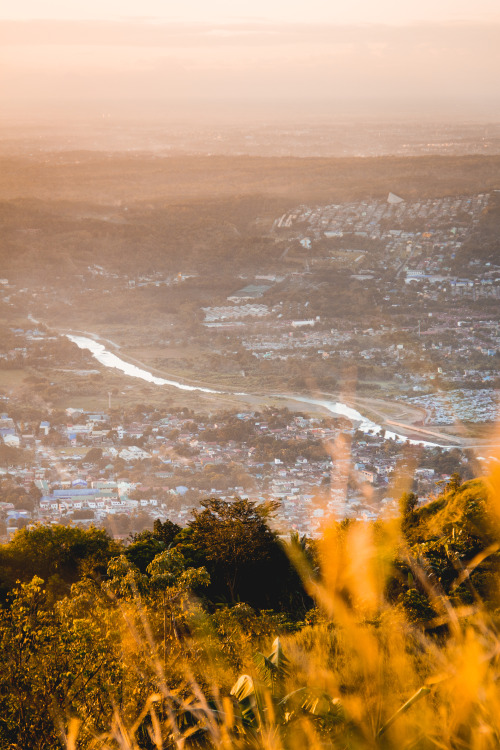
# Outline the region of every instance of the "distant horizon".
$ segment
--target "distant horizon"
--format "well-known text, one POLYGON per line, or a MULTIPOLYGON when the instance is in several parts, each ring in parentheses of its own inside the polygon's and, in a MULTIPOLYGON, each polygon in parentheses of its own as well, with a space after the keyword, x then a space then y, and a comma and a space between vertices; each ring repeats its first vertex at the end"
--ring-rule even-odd
POLYGON ((368 117, 361 112, 356 115, 302 117, 297 112, 253 120, 245 116, 231 120, 220 111, 218 119, 196 117, 194 112, 183 117, 178 109, 171 120, 161 114, 147 115, 143 111, 141 118, 82 114, 75 108, 71 121, 64 115, 65 109, 60 117, 54 111, 32 117, 27 113, 4 113, 0 120, 0 156, 49 158, 50 153, 86 153, 90 157, 142 154, 146 157, 225 157, 236 160, 240 157, 348 159, 359 157, 477 156, 489 158, 500 154, 500 119, 479 121, 456 117, 444 119, 436 117, 418 121, 413 116, 368 117))
POLYGON ((125 122, 135 122, 189 120, 203 112, 203 122, 197 119, 197 126, 222 120, 229 126, 241 123, 241 119, 253 123, 266 121, 275 122, 292 117, 294 121, 318 123, 362 120, 367 122, 404 121, 409 119, 416 124, 433 122, 500 122, 500 98, 487 97, 415 97, 409 98, 395 97, 380 97, 296 98, 274 100, 270 97, 188 97, 165 100, 158 98, 84 98, 67 96, 50 99, 12 99, 4 104, 0 113, 0 122, 23 115, 37 121, 57 116, 70 123, 76 120, 97 120, 116 119, 125 122))
POLYGON ((500 117, 500 96, 496 74, 500 67, 500 17, 488 23, 479 17, 469 23, 457 20, 397 23, 284 23, 242 20, 238 23, 174 23, 133 18, 115 20, 0 20, 1 77, 3 112, 38 117, 108 116, 132 118, 165 115, 171 120, 191 115, 209 122, 216 119, 277 118, 297 112, 302 117, 416 117, 425 121, 436 117, 458 121, 497 121, 500 117))

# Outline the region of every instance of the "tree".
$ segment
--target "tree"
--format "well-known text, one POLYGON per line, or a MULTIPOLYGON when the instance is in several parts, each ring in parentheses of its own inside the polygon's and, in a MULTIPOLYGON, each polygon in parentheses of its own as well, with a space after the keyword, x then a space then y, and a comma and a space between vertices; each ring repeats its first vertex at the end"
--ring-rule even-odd
POLYGON ((92 447, 81 460, 81 463, 98 463, 102 459, 103 453, 101 448, 96 447, 92 447))
POLYGON ((451 476, 446 488, 446 491, 450 491, 454 492, 460 488, 461 484, 461 477, 458 472, 454 472, 451 476))
POLYGON ((41 578, 35 576, 31 582, 18 585, 9 598, 9 607, 0 610, 0 694, 2 698, 2 711, 0 725, 0 747, 41 749, 65 746, 61 732, 68 715, 78 716, 84 727, 102 731, 107 717, 119 699, 123 674, 119 659, 120 649, 114 632, 107 628, 102 617, 73 617, 72 600, 62 600, 55 609, 51 607, 41 578))
POLYGON ((177 637, 175 617, 175 608, 180 609, 184 608, 186 597, 193 588, 208 585, 211 580, 205 567, 187 567, 186 561, 181 552, 174 548, 157 555, 147 567, 147 572, 149 576, 149 586, 151 593, 160 592, 162 604, 163 622, 163 661, 166 665, 167 617, 170 612, 170 631, 177 637))
POLYGON ((213 582, 212 592, 220 597, 228 594, 232 602, 239 598, 260 607, 272 598, 272 594, 280 593, 279 581, 290 565, 276 534, 270 529, 267 522, 275 510, 276 505, 272 503, 260 505, 248 500, 236 499, 232 501, 224 501, 217 499, 209 499, 202 502, 202 511, 194 511, 194 519, 187 525, 191 531, 190 543, 205 561, 213 582))
POLYGON ((47 435, 42 437, 42 442, 44 446, 52 447, 56 448, 61 447, 67 444, 67 442, 63 436, 55 428, 51 428, 47 435))
POLYGON ((181 527, 177 524, 168 519, 162 523, 160 519, 156 519, 154 522, 153 531, 154 536, 164 543, 166 549, 170 545, 171 545, 177 535, 181 531, 181 527))
POLYGON ((145 530, 133 536, 133 541, 127 548, 124 555, 144 574, 147 568, 156 555, 162 552, 165 548, 164 542, 152 532, 145 530))
POLYGON ((404 492, 399 501, 399 505, 401 514, 404 520, 413 513, 418 503, 418 497, 415 493, 411 492, 404 492))
POLYGON ((210 581, 209 575, 204 567, 190 567, 182 554, 176 547, 157 554, 147 567, 146 575, 123 554, 110 561, 107 572, 108 580, 103 583, 103 589, 111 598, 133 602, 137 605, 149 602, 153 612, 157 610, 158 598, 161 603, 162 624, 163 662, 166 664, 167 634, 178 640, 177 618, 185 614, 187 599, 192 589, 208 585, 210 581))
POLYGON ((137 566, 124 555, 120 555, 110 561, 107 570, 108 579, 104 582, 103 587, 106 592, 113 597, 129 599, 134 599, 146 590, 146 577, 140 571, 137 566))
POLYGON ((6 590, 12 588, 17 580, 28 581, 35 575, 40 575, 47 582, 47 586, 57 598, 68 591, 71 584, 83 576, 101 576, 105 571, 109 560, 119 554, 120 546, 104 530, 91 527, 86 530, 81 528, 61 525, 45 526, 39 525, 31 528, 25 528, 17 532, 9 543, 0 546, 0 563, 1 577, 0 582, 6 590))
POLYGON ((401 527, 404 534, 408 534, 415 521, 415 510, 418 503, 418 496, 412 492, 404 492, 399 501, 399 505, 401 516, 401 527))
POLYGON ((42 496, 41 490, 36 486, 34 482, 32 482, 28 491, 28 495, 33 507, 37 507, 42 496))

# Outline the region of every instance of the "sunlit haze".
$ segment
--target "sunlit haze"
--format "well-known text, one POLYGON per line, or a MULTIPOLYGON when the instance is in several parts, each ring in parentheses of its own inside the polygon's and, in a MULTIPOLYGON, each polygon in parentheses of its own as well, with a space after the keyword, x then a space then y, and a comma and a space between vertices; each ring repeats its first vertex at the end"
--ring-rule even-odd
POLYGON ((213 0, 209 4, 203 0, 188 0, 164 3, 160 0, 124 0, 99 0, 81 1, 53 0, 42 3, 38 0, 23 0, 14 4, 6 4, 0 12, 0 18, 17 19, 107 19, 144 18, 194 22, 228 22, 260 19, 284 22, 320 22, 345 24, 356 23, 407 23, 417 21, 485 20, 493 21, 500 18, 497 0, 441 0, 437 3, 432 0, 413 0, 403 3, 398 0, 385 0, 375 3, 371 0, 353 0, 349 3, 333 3, 328 0, 313 0, 307 3, 297 0, 291 2, 258 0, 236 4, 230 0, 213 0))
POLYGON ((495 750, 500 742, 500 0, 4 0, 0 4, 0 749, 164 750, 318 750, 322 748, 495 750))
POLYGON ((236 6, 229 2, 162 3, 151 0, 144 2, 21 2, 3 9, 0 15, 0 79, 5 113, 41 114, 51 111, 61 114, 115 114, 145 117, 154 112, 171 116, 203 107, 206 118, 268 115, 297 111, 305 115, 337 116, 358 111, 368 114, 439 116, 495 119, 498 113, 498 89, 500 12, 496 1, 386 2, 382 4, 359 0, 351 4, 258 2, 236 6))

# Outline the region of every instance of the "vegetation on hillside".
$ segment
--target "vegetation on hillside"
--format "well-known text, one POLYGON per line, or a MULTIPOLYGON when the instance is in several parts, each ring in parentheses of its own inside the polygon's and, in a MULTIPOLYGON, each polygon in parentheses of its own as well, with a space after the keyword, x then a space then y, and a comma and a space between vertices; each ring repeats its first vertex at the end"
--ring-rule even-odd
POLYGON ((56 526, 23 528, 0 551, 3 603, 0 612, 0 746, 15 748, 270 748, 482 748, 499 747, 498 585, 500 537, 500 476, 463 483, 455 474, 440 496, 420 508, 411 492, 401 496, 401 517, 369 523, 354 521, 332 522, 317 542, 294 536, 284 542, 267 526, 274 509, 244 500, 207 500, 185 528, 158 521, 153 531, 137 535, 121 546, 100 530, 56 526))

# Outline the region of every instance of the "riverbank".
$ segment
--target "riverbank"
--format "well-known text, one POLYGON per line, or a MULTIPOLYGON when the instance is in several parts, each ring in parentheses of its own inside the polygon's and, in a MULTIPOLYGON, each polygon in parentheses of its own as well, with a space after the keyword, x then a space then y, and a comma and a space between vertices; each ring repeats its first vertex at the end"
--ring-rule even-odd
MULTIPOLYGON (((231 396, 243 399, 251 398, 252 394, 241 392, 233 392, 214 389, 198 384, 190 384, 159 376, 152 373, 150 369, 146 369, 141 363, 135 364, 111 352, 99 341, 94 338, 66 333, 66 337, 82 349, 87 349, 102 366, 118 370, 127 376, 137 378, 157 386, 165 386, 188 392, 197 392, 219 396, 231 396)), ((293 401, 310 406, 318 407, 333 415, 346 417, 360 432, 379 434, 386 439, 401 441, 407 441, 412 444, 427 447, 438 447, 449 448, 459 444, 450 445, 450 438, 441 439, 440 443, 425 440, 419 435, 415 437, 388 429, 365 416, 352 406, 339 401, 322 398, 315 398, 291 394, 274 394, 274 398, 287 401, 293 401)), ((263 398, 265 402, 268 397, 256 394, 255 398, 263 398)), ((429 434, 426 430, 420 429, 420 433, 429 434)), ((437 433, 433 433, 436 437, 440 437, 437 433)), ((401 428, 406 426, 398 423, 401 428)))

